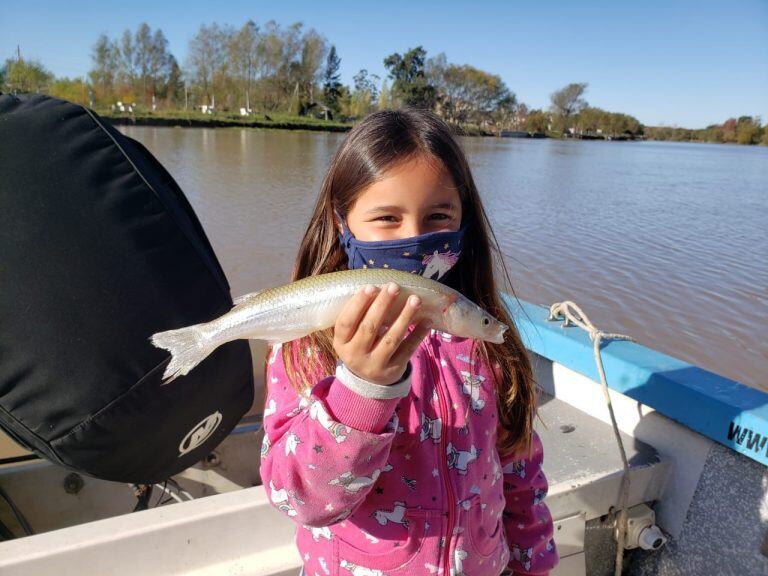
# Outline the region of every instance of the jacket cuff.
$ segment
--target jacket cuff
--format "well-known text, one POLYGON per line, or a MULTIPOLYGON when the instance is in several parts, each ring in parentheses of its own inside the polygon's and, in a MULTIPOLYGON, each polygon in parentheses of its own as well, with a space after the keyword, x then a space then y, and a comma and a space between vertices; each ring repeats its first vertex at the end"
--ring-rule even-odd
POLYGON ((353 374, 342 363, 337 366, 336 377, 328 391, 325 402, 334 419, 355 429, 372 433, 381 433, 392 417, 395 409, 401 398, 409 394, 411 385, 411 367, 410 362, 401 381, 390 386, 379 385, 363 379, 353 374))
POLYGON ((374 383, 359 377, 350 371, 343 363, 339 362, 336 369, 336 377, 348 388, 365 397, 385 400, 388 399, 405 397, 409 394, 411 386, 411 364, 409 360, 405 371, 400 380, 390 385, 382 385, 374 383))

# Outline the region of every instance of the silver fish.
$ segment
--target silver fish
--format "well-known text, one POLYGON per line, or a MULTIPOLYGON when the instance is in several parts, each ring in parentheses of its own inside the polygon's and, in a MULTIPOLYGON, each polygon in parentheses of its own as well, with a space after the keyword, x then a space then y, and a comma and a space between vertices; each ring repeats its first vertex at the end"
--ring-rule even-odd
POLYGON ((209 322, 157 333, 151 337, 152 344, 171 353, 171 360, 163 375, 164 383, 186 374, 218 347, 235 339, 258 339, 274 344, 293 340, 335 325, 336 319, 345 304, 359 289, 368 284, 382 287, 392 280, 402 288, 395 301, 401 306, 409 295, 417 294, 423 302, 414 319, 413 324, 427 317, 431 318, 433 328, 460 337, 474 338, 496 343, 504 342, 503 332, 509 328, 452 288, 419 275, 391 269, 355 269, 308 277, 286 285, 247 294, 235 299, 233 308, 227 313, 209 322))

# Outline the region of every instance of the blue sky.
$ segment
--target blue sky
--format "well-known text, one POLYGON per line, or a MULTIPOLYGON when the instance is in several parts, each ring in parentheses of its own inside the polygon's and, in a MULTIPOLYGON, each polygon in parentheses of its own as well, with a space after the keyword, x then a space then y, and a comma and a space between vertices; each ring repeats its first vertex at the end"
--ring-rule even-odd
POLYGON ((768 121, 768 0, 678 1, 515 1, 437 2, 427 1, 349 2, 259 1, 197 2, 131 0, 127 2, 65 1, 0 2, 0 61, 12 56, 19 44, 23 56, 39 59, 58 76, 85 76, 90 66, 90 49, 101 32, 113 38, 144 21, 163 30, 178 61, 184 62, 188 41, 202 23, 227 23, 240 27, 249 17, 260 24, 273 19, 285 25, 298 21, 315 28, 338 48, 343 82, 350 84, 353 76, 361 67, 384 77, 383 58, 422 44, 430 56, 445 51, 449 62, 472 65, 500 76, 520 100, 535 108, 549 105, 549 93, 570 82, 589 82, 586 98, 591 105, 631 114, 647 125, 667 124, 697 128, 738 115, 758 115, 768 121))

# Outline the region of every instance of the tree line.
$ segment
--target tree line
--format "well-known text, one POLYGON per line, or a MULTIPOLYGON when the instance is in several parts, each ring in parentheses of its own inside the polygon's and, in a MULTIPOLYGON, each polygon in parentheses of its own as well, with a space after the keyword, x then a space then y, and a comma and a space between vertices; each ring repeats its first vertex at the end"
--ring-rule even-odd
POLYGON ((318 31, 299 22, 284 26, 272 20, 261 25, 250 19, 241 26, 202 24, 189 40, 186 61, 181 65, 170 51, 164 32, 145 23, 114 38, 101 34, 92 47, 91 68, 86 78, 56 78, 42 63, 17 56, 6 59, 0 70, 0 89, 6 92, 43 92, 104 110, 120 102, 132 104, 134 112, 146 114, 198 110, 219 115, 283 114, 351 122, 374 110, 410 106, 431 108, 448 122, 472 132, 494 134, 507 130, 577 138, 645 138, 665 140, 749 143, 768 143, 768 129, 760 125, 760 119, 745 116, 700 130, 644 126, 631 115, 590 106, 584 97, 588 84, 572 83, 552 93, 548 109, 529 109, 499 76, 470 65, 450 63, 444 53, 429 57, 422 46, 386 56, 383 61, 388 76, 384 79, 361 68, 354 76, 351 87, 340 82, 341 59, 334 45, 318 31))
POLYGON ((663 126, 646 128, 646 134, 649 139, 685 142, 698 142, 756 144, 768 145, 768 124, 761 126, 759 117, 742 116, 738 118, 730 118, 723 123, 710 125, 703 129, 692 130, 684 128, 663 126))

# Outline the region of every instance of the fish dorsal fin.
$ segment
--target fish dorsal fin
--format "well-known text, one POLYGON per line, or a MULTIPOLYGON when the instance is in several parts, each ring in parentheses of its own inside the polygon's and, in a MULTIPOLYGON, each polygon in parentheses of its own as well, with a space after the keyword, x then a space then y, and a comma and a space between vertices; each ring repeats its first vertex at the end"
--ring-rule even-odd
POLYGON ((238 297, 233 300, 233 309, 237 308, 249 303, 256 297, 264 291, 264 290, 254 292, 245 294, 238 297))

